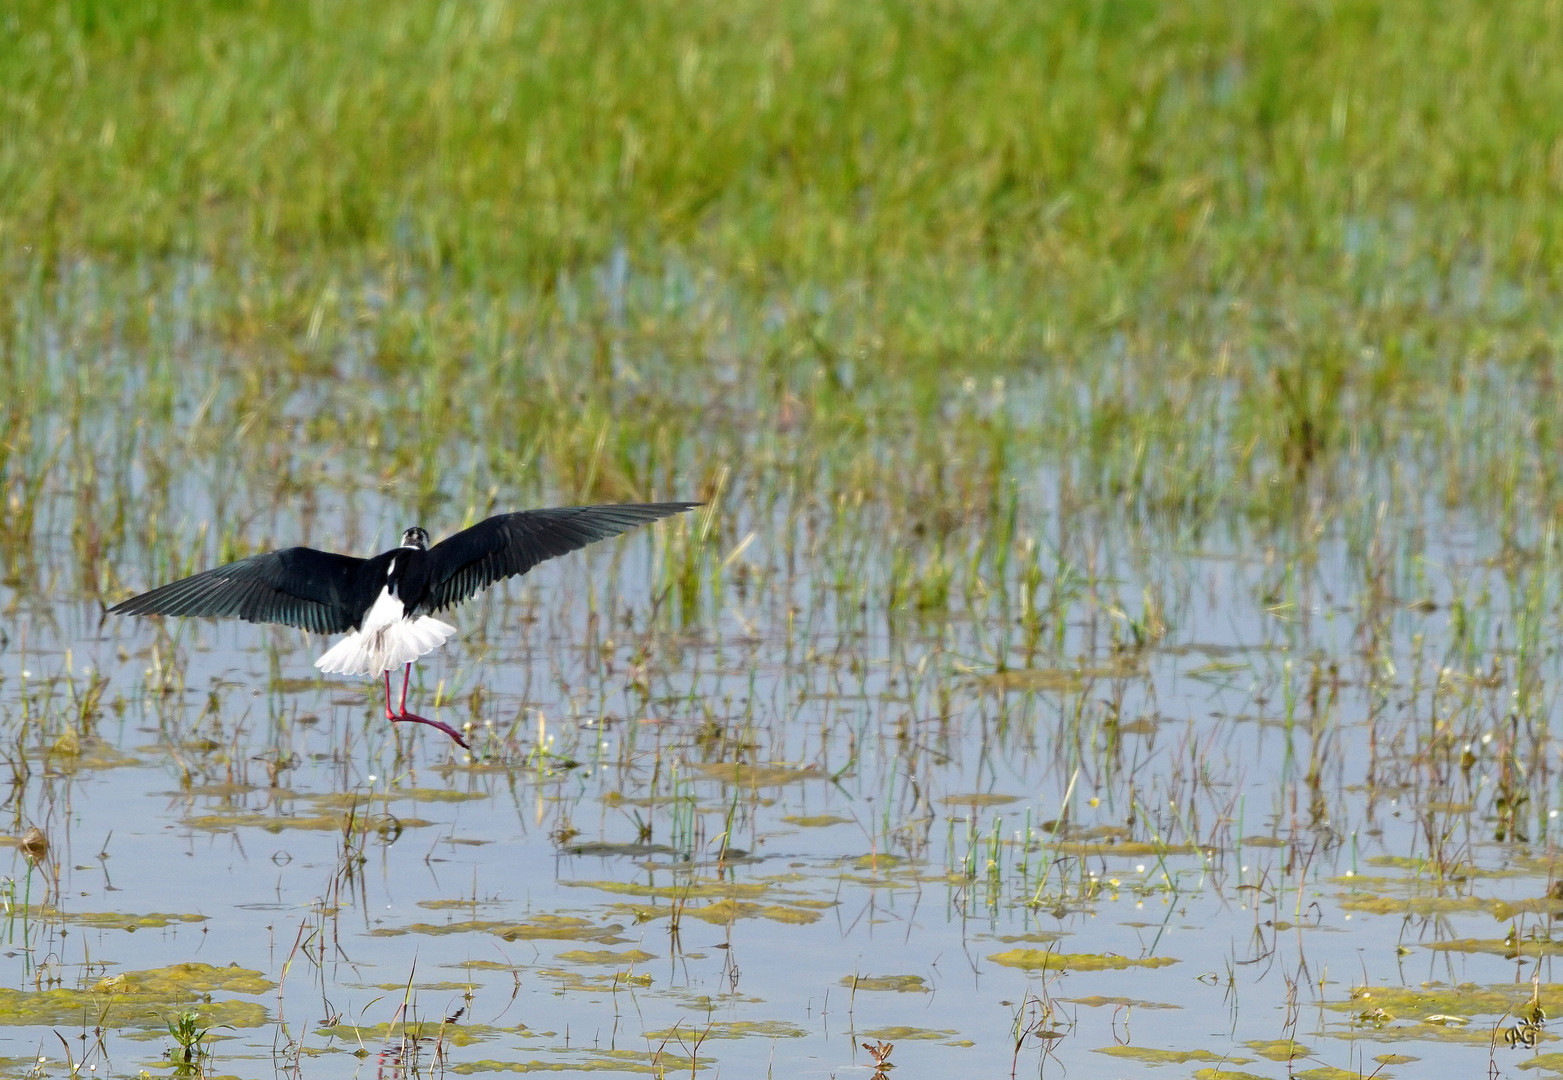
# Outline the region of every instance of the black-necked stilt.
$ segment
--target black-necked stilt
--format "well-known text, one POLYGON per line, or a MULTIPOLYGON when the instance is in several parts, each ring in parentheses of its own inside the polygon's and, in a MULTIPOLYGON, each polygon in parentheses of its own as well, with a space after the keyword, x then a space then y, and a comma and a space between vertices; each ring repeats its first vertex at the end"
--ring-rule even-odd
POLYGON ((449 725, 406 712, 405 704, 412 662, 447 642, 456 629, 432 616, 504 578, 524 574, 540 562, 620 534, 631 528, 702 505, 694 501, 549 508, 493 516, 430 547, 422 527, 405 529, 400 547, 366 559, 299 546, 257 555, 167 584, 109 608, 116 614, 241 618, 256 623, 278 623, 324 634, 349 633, 315 662, 323 672, 385 677, 387 719, 435 726, 466 749, 462 735, 449 725), (404 680, 398 712, 392 712, 390 671, 404 665, 404 680))

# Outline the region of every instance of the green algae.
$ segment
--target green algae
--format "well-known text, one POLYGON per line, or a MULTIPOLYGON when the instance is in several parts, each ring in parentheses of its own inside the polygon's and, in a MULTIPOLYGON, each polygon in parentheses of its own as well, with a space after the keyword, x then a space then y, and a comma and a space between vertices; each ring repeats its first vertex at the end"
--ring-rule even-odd
POLYGON ((342 831, 351 818, 347 813, 294 815, 279 811, 232 811, 234 812, 194 815, 183 819, 182 824, 189 829, 213 832, 221 832, 244 828, 258 828, 275 834, 290 830, 311 831, 342 831))
MULTIPOLYGON (((559 883, 564 886, 591 888, 612 894, 637 896, 679 903, 681 915, 721 925, 738 919, 759 918, 794 924, 805 924, 817 921, 823 911, 835 906, 838 901, 788 896, 783 885, 800 879, 795 875, 784 876, 743 883, 712 879, 701 879, 678 885, 655 886, 633 882, 605 881, 569 881, 559 883), (710 899, 710 904, 691 904, 689 900, 710 899), (759 903, 766 898, 772 903, 759 903)), ((630 910, 638 922, 672 915, 670 906, 645 909, 637 907, 630 910)))
POLYGON ((1263 1057, 1275 1061, 1288 1061, 1309 1055, 1313 1051, 1308 1047, 1290 1039, 1277 1039, 1273 1040, 1250 1040, 1243 1044, 1263 1057))
POLYGON ((1343 910, 1384 915, 1393 914, 1439 915, 1491 910, 1496 902, 1473 897, 1410 897, 1355 896, 1339 899, 1339 905, 1343 910))
POLYGON ((1193 1080, 1273 1080, 1268 1076, 1237 1070, 1228 1069, 1222 1066, 1198 1068, 1192 1075, 1193 1080))
POLYGON ((1152 1065, 1179 1064, 1194 1062, 1230 1062, 1240 1065, 1248 1063, 1251 1059, 1237 1058, 1207 1050, 1174 1050, 1134 1046, 1114 1046, 1093 1049, 1099 1054, 1133 1060, 1152 1065))
POLYGON ((338 1024, 320 1026, 314 1029, 317 1035, 356 1044, 382 1044, 402 1039, 421 1041, 438 1039, 456 1046, 472 1045, 501 1035, 512 1034, 514 1030, 433 1020, 366 1025, 338 1024))
POLYGON ((625 927, 615 921, 601 926, 573 914, 541 914, 498 933, 506 941, 596 941, 610 946, 626 940, 619 935, 625 927))
POLYGON ((958 1032, 951 1030, 904 1026, 888 1026, 860 1031, 859 1035, 869 1038, 890 1042, 905 1041, 934 1041, 951 1039, 957 1036, 958 1032))
POLYGON ((821 828, 853 823, 852 819, 829 814, 800 816, 796 815, 785 815, 780 819, 784 822, 806 828, 821 828))
POLYGON ((851 857, 839 861, 859 869, 887 870, 910 865, 905 857, 881 853, 870 853, 851 857))
POLYGON ((619 971, 606 975, 594 975, 571 969, 544 968, 535 970, 538 976, 550 980, 562 991, 594 993, 612 993, 625 988, 645 989, 654 985, 651 974, 619 971))
POLYGON ((1109 838, 1101 841, 1091 840, 1061 840, 1048 845, 1049 850, 1061 854, 1134 858, 1152 858, 1173 855, 1200 855, 1203 849, 1197 845, 1188 843, 1170 844, 1109 838))
POLYGON ((942 868, 934 869, 903 857, 880 853, 868 853, 863 855, 838 858, 833 861, 838 865, 869 872, 868 874, 843 872, 837 880, 870 888, 914 888, 928 884, 966 885, 968 879, 962 874, 948 871, 942 868))
POLYGON ((492 797, 490 793, 479 791, 462 791, 444 788, 421 788, 394 789, 379 795, 375 798, 388 798, 393 802, 408 801, 430 803, 459 803, 488 800, 492 797))
MULTIPOLYGON (((273 790, 273 805, 263 811, 235 807, 186 817, 182 823, 189 828, 217 832, 241 828, 260 828, 272 832, 294 829, 318 831, 340 831, 352 824, 362 826, 374 808, 402 802, 427 803, 459 803, 488 798, 485 794, 437 788, 407 788, 372 794, 354 791, 302 795, 286 790, 273 790), (291 804, 284 810, 281 803, 291 804)), ((425 827, 433 823, 420 818, 395 815, 394 823, 397 830, 425 827)))
MULTIPOLYGON (((495 1073, 597 1072, 642 1074, 660 1076, 692 1073, 701 1068, 709 1068, 710 1063, 703 1060, 697 1064, 694 1059, 663 1049, 651 1052, 632 1050, 565 1050, 560 1053, 577 1055, 573 1060, 512 1062, 489 1059, 448 1065, 445 1071, 459 1075, 481 1075, 495 1073)), ((691 1028, 685 1037, 693 1036, 696 1032, 691 1028)))
POLYGON ((235 965, 220 967, 200 962, 187 962, 145 971, 120 973, 102 978, 92 986, 92 991, 119 994, 173 994, 186 993, 207 994, 220 991, 250 994, 268 993, 277 985, 258 971, 240 968, 235 965))
POLYGON ((841 874, 837 880, 843 884, 853 884, 872 889, 914 889, 920 885, 941 884, 957 887, 965 886, 970 880, 962 873, 923 873, 914 871, 902 872, 892 871, 872 876, 859 874, 841 874))
MULTIPOLYGON (((656 1065, 626 1062, 616 1058, 595 1058, 576 1062, 545 1062, 535 1060, 523 1063, 484 1060, 447 1067, 446 1071, 459 1075, 479 1075, 497 1073, 597 1072, 643 1074, 661 1077, 666 1075, 666 1065, 660 1063, 656 1065)), ((664 1058, 667 1063, 682 1070, 688 1064, 664 1058)))
POLYGON ((16 918, 49 922, 58 922, 98 929, 117 929, 133 932, 138 929, 156 929, 181 924, 193 924, 207 921, 208 916, 185 913, 168 913, 154 912, 141 915, 111 912, 64 912, 50 905, 35 905, 24 909, 19 905, 8 914, 16 918))
POLYGON ((604 944, 619 944, 630 940, 619 935, 625 927, 617 923, 599 925, 575 916, 539 915, 524 923, 510 925, 506 928, 495 931, 505 941, 532 940, 555 940, 586 941, 604 944))
MULTIPOLYGON (((603 880, 576 880, 559 882, 563 886, 577 888, 590 888, 607 893, 674 900, 723 898, 732 899, 755 899, 769 896, 777 891, 777 879, 742 883, 716 879, 695 879, 679 885, 654 886, 635 882, 603 880)), ((791 881, 802 880, 790 875, 786 880, 791 881)))
POLYGON ((940 800, 946 806, 954 808, 967 807, 975 808, 1007 805, 1023 801, 1021 796, 993 793, 949 794, 940 800))
POLYGON ((1024 934, 1002 935, 994 935, 989 940, 1007 944, 1026 943, 1040 943, 1044 944, 1063 939, 1064 933, 1053 931, 1032 931, 1024 934))
POLYGON ((719 782, 731 786, 753 788, 779 787, 808 781, 829 780, 829 775, 811 766, 798 766, 774 764, 720 763, 695 763, 689 766, 690 770, 705 779, 719 782))
POLYGON ((1556 917, 1563 914, 1563 901, 1548 897, 1539 897, 1524 900, 1512 901, 1490 900, 1485 907, 1497 921, 1509 921, 1517 916, 1526 914, 1556 917))
POLYGON ((617 923, 601 925, 576 916, 539 915, 520 923, 504 920, 464 920, 445 924, 413 923, 395 927, 380 927, 368 932, 371 936, 390 937, 414 934, 437 936, 465 933, 492 933, 507 941, 528 940, 555 940, 586 941, 604 944, 621 944, 631 939, 619 936, 625 927, 617 923))
MULTIPOLYGON (((1421 987, 1369 986, 1354 989, 1350 1001, 1328 1002, 1328 1007, 1339 1010, 1360 1011, 1364 1006, 1380 1008, 1399 1014, 1501 1014, 1529 1000, 1531 988, 1482 986, 1478 984, 1460 984, 1456 986, 1425 985, 1421 987)), ((1543 1006, 1552 1011, 1563 999, 1563 986, 1543 983, 1539 990, 1543 1006)))
POLYGON ((814 907, 831 907, 833 902, 826 901, 798 901, 787 905, 775 904, 762 904, 732 900, 720 900, 707 905, 685 906, 681 915, 716 925, 724 925, 741 919, 762 918, 771 921, 795 925, 804 925, 814 923, 822 917, 822 912, 814 907))
POLYGON ((100 738, 69 733, 70 737, 63 736, 54 746, 50 761, 51 766, 68 775, 143 764, 143 759, 133 754, 122 751, 100 738))
POLYGON ((335 687, 331 681, 320 678, 275 676, 268 682, 268 688, 274 692, 286 694, 295 694, 315 690, 331 691, 335 687))
MULTIPOLYGON (((1385 855, 1373 855, 1362 860, 1365 864, 1378 867, 1387 867, 1410 871, 1414 875, 1425 875, 1437 869, 1436 879, 1445 882, 1463 881, 1475 877, 1496 875, 1489 873, 1484 873, 1472 864, 1466 863, 1455 866, 1436 867, 1426 858, 1411 856, 1385 855)), ((1409 883, 1418 878, 1406 879, 1409 883)))
POLYGON ((653 844, 594 842, 563 844, 559 849, 564 853, 577 856, 605 856, 646 857, 654 855, 677 855, 681 853, 667 845, 653 844))
POLYGON ((118 913, 74 913, 62 916, 63 921, 103 929, 122 929, 133 933, 136 929, 161 928, 177 924, 188 924, 206 922, 208 917, 203 915, 189 914, 152 913, 142 915, 134 915, 118 913))
POLYGON ((502 936, 517 929, 516 923, 504 920, 462 920, 453 922, 436 924, 417 922, 391 927, 378 927, 368 932, 372 937, 392 937, 414 934, 430 936, 442 936, 465 933, 494 933, 502 936))
POLYGON ((1178 963, 1178 959, 1166 957, 1131 958, 1106 954, 1073 954, 1033 949, 1015 949, 989 955, 987 959, 1001 965, 1026 969, 1088 971, 1118 970, 1132 968, 1158 968, 1178 963))
POLYGON ((0 1026, 46 1026, 66 1024, 95 1024, 109 1029, 136 1028, 165 1029, 170 1015, 197 1005, 203 1026, 260 1027, 270 1020, 263 1005, 244 1001, 211 1001, 208 996, 219 992, 259 994, 275 989, 275 984, 256 971, 234 967, 223 968, 201 963, 184 963, 151 970, 121 973, 101 978, 85 989, 55 988, 30 992, 0 987, 0 1026))
MULTIPOLYGON (((182 797, 211 798, 232 800, 262 792, 267 799, 295 799, 301 797, 298 793, 289 789, 235 781, 222 781, 193 784, 186 788, 182 788, 177 794, 182 797)), ((176 794, 170 791, 169 796, 176 794)))
POLYGON ((697 1037, 701 1039, 786 1038, 802 1038, 807 1036, 808 1032, 790 1023, 779 1021, 725 1021, 682 1025, 678 1027, 645 1032, 644 1038, 654 1042, 668 1041, 681 1036, 685 1038, 697 1037))
POLYGON ((1495 1034, 1492 1023, 1473 1023, 1464 1017, 1433 1014, 1417 1019, 1398 1019, 1392 1014, 1383 1015, 1363 1014, 1357 1021, 1364 1026, 1348 1031, 1336 1031, 1328 1032, 1332 1037, 1352 1041, 1365 1038, 1377 1043, 1403 1042, 1450 1043, 1472 1046, 1486 1046, 1492 1044, 1495 1034))
POLYGON ((556 959, 564 962, 627 967, 658 958, 655 954, 649 953, 637 948, 620 952, 609 950, 567 950, 559 953, 556 959))
POLYGON ((1091 995, 1093 996, 1059 998, 1059 1000, 1088 1007, 1116 1007, 1150 1009, 1180 1009, 1184 1007, 1176 1004, 1113 996, 1091 995))
POLYGON ((916 975, 870 976, 849 975, 841 977, 840 984, 852 990, 873 991, 916 992, 925 993, 930 991, 923 977, 916 975))
MULTIPOLYGON (((1356 1023, 1370 1027, 1374 1038, 1381 1041, 1428 1040, 1476 1045, 1489 1043, 1494 1037, 1493 1026, 1501 1017, 1526 1015, 1533 1004, 1532 986, 1462 984, 1455 986, 1428 984, 1418 987, 1360 987, 1354 990, 1350 1000, 1325 1003, 1332 1011, 1349 1013, 1356 1023), (1492 1018, 1481 1022, 1479 1017, 1492 1018)), ((1536 1000, 1545 1013, 1554 1014, 1563 1006, 1563 984, 1542 984, 1534 989, 1536 1000)), ((1356 1038, 1357 1030, 1331 1033, 1339 1037, 1356 1038)))
POLYGON ((1429 942, 1424 947, 1434 951, 1485 954, 1512 958, 1524 956, 1537 957, 1556 955, 1563 953, 1563 942, 1529 937, 1512 937, 1500 939, 1482 939, 1468 938, 1429 942))

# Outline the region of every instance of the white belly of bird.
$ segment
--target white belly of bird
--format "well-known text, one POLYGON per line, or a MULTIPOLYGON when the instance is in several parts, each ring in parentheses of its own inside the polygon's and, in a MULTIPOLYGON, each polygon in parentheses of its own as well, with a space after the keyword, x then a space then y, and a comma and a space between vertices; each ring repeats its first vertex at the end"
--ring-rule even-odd
POLYGON ((411 662, 443 645, 456 631, 455 627, 428 616, 405 617, 403 603, 385 588, 365 617, 361 627, 333 646, 314 663, 323 672, 353 675, 375 676, 411 662))

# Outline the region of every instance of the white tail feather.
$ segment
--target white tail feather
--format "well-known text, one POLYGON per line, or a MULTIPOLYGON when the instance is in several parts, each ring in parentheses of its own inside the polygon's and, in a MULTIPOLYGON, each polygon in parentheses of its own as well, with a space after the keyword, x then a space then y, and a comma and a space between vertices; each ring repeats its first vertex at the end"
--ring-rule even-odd
POLYGON ((317 668, 328 673, 373 676, 411 662, 443 645, 457 631, 453 626, 428 616, 405 617, 403 604, 387 591, 383 592, 365 618, 361 627, 333 646, 314 663, 317 668))

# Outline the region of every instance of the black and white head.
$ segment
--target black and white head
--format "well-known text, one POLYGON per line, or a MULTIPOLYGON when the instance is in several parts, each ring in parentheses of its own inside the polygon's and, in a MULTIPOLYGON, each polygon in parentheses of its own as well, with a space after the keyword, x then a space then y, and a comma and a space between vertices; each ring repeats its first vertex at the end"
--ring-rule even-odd
POLYGON ((423 528, 415 526, 404 530, 401 546, 405 548, 412 548, 420 550, 426 550, 428 546, 428 534, 423 528))

